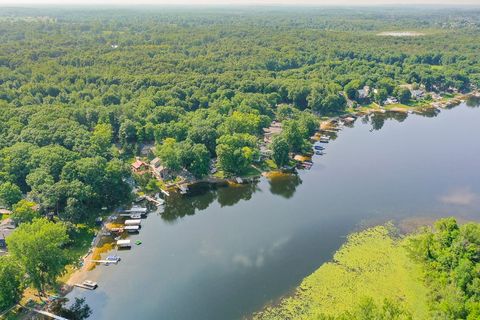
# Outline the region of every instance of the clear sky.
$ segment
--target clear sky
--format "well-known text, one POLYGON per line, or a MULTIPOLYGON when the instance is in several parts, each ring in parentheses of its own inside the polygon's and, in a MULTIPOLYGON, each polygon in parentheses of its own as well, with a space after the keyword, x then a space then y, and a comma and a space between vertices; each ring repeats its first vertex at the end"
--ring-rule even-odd
POLYGON ((57 4, 66 5, 70 4, 75 5, 140 5, 144 4, 153 5, 311 5, 315 6, 330 5, 402 5, 422 4, 443 5, 480 5, 480 0, 0 0, 0 5, 30 5, 57 4))

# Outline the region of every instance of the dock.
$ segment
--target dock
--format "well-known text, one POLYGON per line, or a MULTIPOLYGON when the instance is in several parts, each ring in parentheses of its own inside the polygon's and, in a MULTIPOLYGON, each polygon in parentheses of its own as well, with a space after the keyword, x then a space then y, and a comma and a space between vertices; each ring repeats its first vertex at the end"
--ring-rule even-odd
POLYGON ((148 196, 144 197, 147 198, 145 199, 155 204, 156 206, 160 206, 164 204, 164 202, 162 202, 152 197, 148 196))
POLYGON ((164 195, 169 196, 170 196, 170 193, 167 191, 163 189, 160 189, 160 190, 164 195))
POLYGON ((94 290, 94 288, 92 287, 87 286, 79 283, 75 283, 77 284, 74 284, 74 286, 85 289, 90 290, 94 290))
POLYGON ((45 310, 40 310, 32 308, 23 305, 19 305, 22 307, 31 311, 48 317, 53 319, 60 320, 69 320, 66 318, 64 318, 56 315, 50 312, 44 311, 45 310))
POLYGON ((105 264, 117 264, 118 262, 118 260, 86 260, 86 262, 100 263, 105 264))

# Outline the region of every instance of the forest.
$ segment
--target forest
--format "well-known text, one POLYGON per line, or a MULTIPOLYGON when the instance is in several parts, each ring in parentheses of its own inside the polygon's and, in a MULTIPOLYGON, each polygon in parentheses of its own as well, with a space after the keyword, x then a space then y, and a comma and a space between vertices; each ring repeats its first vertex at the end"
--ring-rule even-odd
MULTIPOLYGON (((39 260, 46 268, 40 271, 27 260, 37 239, 55 239, 48 251, 69 246, 78 223, 91 223, 99 216, 131 201, 133 180, 129 164, 147 147, 155 146, 155 155, 171 170, 186 170, 196 177, 208 175, 213 159, 227 176, 243 175, 259 158, 263 132, 274 120, 283 122, 283 131, 272 140, 272 161, 279 167, 288 164, 291 155, 311 149, 308 139, 318 127, 319 117, 343 114, 349 108, 375 101, 381 104, 387 96, 395 96, 406 103, 411 98, 402 85, 424 88, 428 92, 468 92, 480 86, 480 14, 474 10, 420 8, 414 11, 405 9, 294 9, 266 8, 252 12, 244 8, 204 9, 187 10, 171 8, 101 9, 43 8, 2 8, 0 15, 0 204, 12 212, 12 218, 19 227, 9 242, 17 261, 28 274, 30 283, 40 290, 53 283, 69 259, 39 260), (391 30, 415 30, 420 35, 403 37, 380 35, 391 30), (360 98, 357 92, 366 86, 376 89, 366 97, 360 98), (48 223, 43 217, 64 224, 48 223)), ((10 258, 1 260, 0 271, 12 274, 13 286, 19 288, 20 277, 10 258)), ((19 296, 10 294, 10 299, 0 301, 0 308, 10 305, 19 296)))

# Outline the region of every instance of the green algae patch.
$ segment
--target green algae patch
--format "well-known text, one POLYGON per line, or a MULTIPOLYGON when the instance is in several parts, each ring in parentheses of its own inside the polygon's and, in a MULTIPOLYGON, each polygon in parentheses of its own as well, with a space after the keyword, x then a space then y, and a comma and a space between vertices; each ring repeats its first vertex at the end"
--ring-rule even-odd
POLYGON ((311 275, 305 278, 292 296, 283 299, 276 305, 268 307, 253 317, 257 319, 317 319, 323 316, 337 316, 353 310, 365 299, 369 298, 380 305, 387 299, 396 303, 409 312, 416 319, 428 319, 428 307, 427 302, 428 290, 424 284, 422 276, 422 266, 409 257, 405 246, 406 240, 396 238, 392 234, 390 226, 378 226, 360 232, 351 234, 346 242, 335 254, 332 262, 325 263, 311 275))

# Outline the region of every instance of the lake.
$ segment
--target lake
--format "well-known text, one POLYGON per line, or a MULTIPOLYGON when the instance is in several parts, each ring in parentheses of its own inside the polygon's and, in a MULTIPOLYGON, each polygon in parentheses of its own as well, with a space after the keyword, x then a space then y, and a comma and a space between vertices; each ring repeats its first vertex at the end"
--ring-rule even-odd
POLYGON ((94 312, 90 319, 240 319, 287 294, 323 263, 328 261, 345 240, 347 234, 365 226, 392 220, 406 227, 443 216, 454 215, 463 220, 478 220, 480 209, 480 109, 477 100, 430 116, 398 114, 377 115, 357 119, 353 127, 342 129, 335 140, 326 145, 326 155, 313 157, 314 165, 311 170, 270 180, 263 178, 252 184, 235 187, 199 187, 189 196, 174 196, 168 197, 164 215, 152 213, 144 222, 140 233, 131 237, 133 241, 140 239, 143 243, 119 254, 123 259, 118 265, 97 267, 86 276, 99 282, 99 288, 93 292, 75 288, 69 296, 84 296, 94 312))

